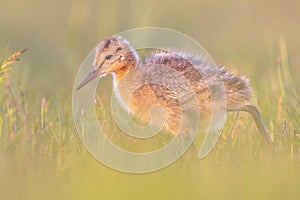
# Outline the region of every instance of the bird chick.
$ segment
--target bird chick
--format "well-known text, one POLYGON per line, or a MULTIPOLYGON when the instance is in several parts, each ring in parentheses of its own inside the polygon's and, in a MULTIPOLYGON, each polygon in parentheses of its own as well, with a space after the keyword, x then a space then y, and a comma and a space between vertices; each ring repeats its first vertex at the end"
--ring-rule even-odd
POLYGON ((257 108, 250 102, 253 97, 253 91, 247 78, 242 76, 237 76, 223 67, 219 67, 217 73, 212 73, 212 67, 200 57, 182 52, 159 51, 155 51, 144 60, 140 60, 136 50, 130 45, 128 41, 118 35, 106 38, 97 45, 94 61, 93 68, 84 80, 78 85, 77 90, 81 89, 85 85, 96 77, 101 77, 109 74, 113 74, 113 81, 116 88, 115 92, 121 103, 128 111, 143 121, 148 122, 150 121, 149 111, 153 106, 158 104, 164 108, 166 115, 165 129, 176 135, 180 126, 180 122, 182 115, 180 102, 176 94, 177 90, 181 92, 184 104, 188 105, 190 93, 184 91, 193 91, 196 96, 199 112, 209 115, 211 111, 211 94, 207 83, 213 83, 218 80, 223 82, 224 86, 225 98, 220 97, 219 102, 225 101, 226 111, 245 111, 251 114, 264 138, 269 141, 269 137, 264 125, 261 115, 257 108), (168 69, 172 69, 189 82, 189 85, 182 83, 170 73, 161 74, 161 70, 168 69), (163 84, 157 84, 152 81, 158 77, 163 84))

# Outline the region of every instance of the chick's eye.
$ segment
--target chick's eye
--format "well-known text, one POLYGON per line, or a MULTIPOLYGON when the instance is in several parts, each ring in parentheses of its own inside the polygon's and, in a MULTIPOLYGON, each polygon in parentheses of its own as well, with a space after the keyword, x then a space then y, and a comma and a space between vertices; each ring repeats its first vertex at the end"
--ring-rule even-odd
POLYGON ((106 58, 106 60, 110 60, 112 57, 112 55, 108 55, 104 58, 106 58))

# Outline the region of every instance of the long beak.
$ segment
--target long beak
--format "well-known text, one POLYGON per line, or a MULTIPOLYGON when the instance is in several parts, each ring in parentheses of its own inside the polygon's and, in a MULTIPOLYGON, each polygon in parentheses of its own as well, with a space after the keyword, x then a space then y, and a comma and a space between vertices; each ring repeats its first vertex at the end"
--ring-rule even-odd
POLYGON ((88 83, 94 79, 98 76, 97 70, 94 69, 90 72, 89 73, 81 83, 77 86, 76 90, 79 90, 88 83))

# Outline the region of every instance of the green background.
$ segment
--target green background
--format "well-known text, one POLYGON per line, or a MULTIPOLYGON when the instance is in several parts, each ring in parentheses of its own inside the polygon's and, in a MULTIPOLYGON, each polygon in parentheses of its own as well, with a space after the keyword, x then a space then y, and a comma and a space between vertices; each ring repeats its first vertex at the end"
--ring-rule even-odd
MULTIPOLYGON (((300 99, 299 95, 300 47, 300 1, 294 0, 281 1, 277 0, 251 0, 201 1, 197 0, 181 1, 166 0, 162 1, 151 0, 147 1, 94 1, 88 0, 58 1, 22 0, 18 1, 0 0, 0 60, 22 48, 30 48, 22 57, 21 62, 14 64, 10 78, 0 83, 0 199, 238 199, 298 199, 300 195, 299 185, 300 159, 300 99), (74 78, 81 63, 85 57, 103 38, 126 30, 147 26, 152 26, 169 28, 182 32, 195 39, 208 51, 217 64, 225 65, 234 72, 249 77, 256 92, 259 107, 265 120, 267 127, 275 141, 274 145, 267 145, 259 135, 253 120, 246 114, 229 114, 221 137, 214 151, 203 160, 198 160, 195 151, 191 150, 184 156, 171 166, 157 172, 139 175, 125 174, 108 168, 97 161, 86 151, 77 136, 72 119, 71 106, 71 97, 74 78), (44 97, 47 103, 40 103, 44 97), (10 81, 12 86, 7 86, 10 81)), ((102 81, 109 94, 111 88, 110 77, 102 81)), ((105 108, 100 114, 105 115, 105 108)))

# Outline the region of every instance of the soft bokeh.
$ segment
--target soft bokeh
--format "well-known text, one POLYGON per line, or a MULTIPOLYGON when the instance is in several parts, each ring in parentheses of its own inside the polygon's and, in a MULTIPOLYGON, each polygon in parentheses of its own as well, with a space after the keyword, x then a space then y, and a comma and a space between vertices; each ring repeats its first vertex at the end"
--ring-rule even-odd
MULTIPOLYGON (((300 195, 299 185, 300 171, 300 102, 299 97, 300 47, 300 0, 228 0, 224 1, 208 0, 193 0, 183 1, 165 0, 133 1, 113 0, 107 1, 85 0, 48 1, 34 0, 0 0, 0 61, 6 56, 22 48, 30 48, 22 57, 21 62, 14 64, 10 80, 14 86, 9 87, 7 82, 0 83, 0 199, 217 199, 298 199, 300 195), (170 28, 184 33, 197 40, 210 54, 216 63, 224 65, 235 72, 248 76, 256 92, 259 106, 263 114, 266 124, 276 141, 273 146, 263 143, 252 120, 247 114, 229 115, 221 139, 213 152, 205 160, 198 160, 195 151, 190 150, 188 154, 171 166, 158 172, 141 175, 126 174, 107 168, 93 158, 84 148, 77 137, 72 119, 71 106, 71 96, 74 78, 81 63, 85 57, 102 38, 128 29, 150 26, 170 28)), ((110 78, 103 81, 107 90, 111 89, 110 78)))

